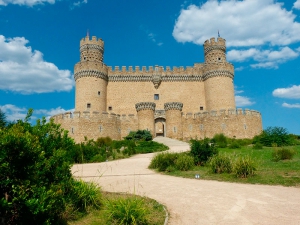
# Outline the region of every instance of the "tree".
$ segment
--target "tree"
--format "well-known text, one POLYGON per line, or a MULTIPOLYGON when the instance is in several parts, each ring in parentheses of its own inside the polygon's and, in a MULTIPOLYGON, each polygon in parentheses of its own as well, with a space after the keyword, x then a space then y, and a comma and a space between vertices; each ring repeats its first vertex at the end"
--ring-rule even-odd
POLYGON ((2 128, 6 127, 7 123, 6 116, 4 112, 0 109, 0 128, 2 128))
POLYGON ((291 137, 288 132, 286 128, 280 127, 274 126, 276 127, 268 127, 259 135, 255 137, 254 138, 254 142, 258 142, 264 145, 264 146, 268 146, 270 147, 275 145, 276 146, 285 146, 293 144, 292 138, 291 137))

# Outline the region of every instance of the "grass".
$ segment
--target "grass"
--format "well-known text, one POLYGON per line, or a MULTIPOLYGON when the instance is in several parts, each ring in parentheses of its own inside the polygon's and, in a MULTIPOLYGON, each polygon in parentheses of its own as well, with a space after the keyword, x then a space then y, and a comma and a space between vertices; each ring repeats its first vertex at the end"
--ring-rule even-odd
MULTIPOLYGON (((133 195, 126 194, 114 193, 102 192, 103 202, 112 202, 116 201, 118 202, 123 201, 127 202, 133 200, 137 200, 138 202, 143 203, 141 207, 142 207, 147 211, 146 218, 146 223, 143 224, 152 225, 160 225, 164 224, 165 216, 165 212, 163 206, 159 203, 152 199, 133 195)), ((91 210, 88 215, 76 221, 71 221, 67 224, 72 225, 97 225, 101 224, 110 225, 114 225, 121 224, 116 220, 110 218, 110 212, 108 208, 107 209, 107 204, 103 204, 99 210, 91 210)))
POLYGON ((257 168, 255 175, 250 177, 244 178, 239 178, 232 174, 218 174, 212 173, 209 167, 205 166, 195 166, 192 170, 188 171, 179 171, 177 170, 166 173, 170 175, 189 178, 194 178, 196 174, 200 174, 200 179, 209 180, 213 180, 233 182, 243 183, 260 184, 272 185, 295 186, 300 187, 300 146, 296 146, 286 147, 285 148, 293 149, 296 153, 292 160, 281 160, 277 162, 273 160, 272 155, 275 149, 271 147, 265 147, 262 149, 254 149, 250 146, 246 146, 239 149, 219 148, 219 154, 225 154, 229 155, 234 158, 243 157, 250 157, 256 162, 257 168))

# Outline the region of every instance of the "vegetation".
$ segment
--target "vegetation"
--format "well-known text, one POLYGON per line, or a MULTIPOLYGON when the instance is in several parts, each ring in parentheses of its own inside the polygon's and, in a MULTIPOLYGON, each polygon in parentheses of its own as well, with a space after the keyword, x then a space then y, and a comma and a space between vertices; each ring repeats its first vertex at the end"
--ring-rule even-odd
POLYGON ((219 148, 223 148, 227 147, 228 138, 223 134, 221 133, 222 134, 218 134, 214 135, 214 136, 211 141, 217 145, 215 146, 219 148))
POLYGON ((128 134, 129 135, 124 138, 127 140, 141 140, 148 141, 152 140, 152 136, 150 132, 151 131, 145 130, 139 130, 137 131, 132 131, 128 134))
POLYGON ((294 156, 296 152, 294 151, 296 150, 285 148, 281 148, 279 149, 275 149, 272 154, 274 161, 277 161, 275 162, 282 160, 291 160, 294 156))
POLYGON ((211 160, 208 161, 208 165, 212 173, 219 173, 217 174, 226 173, 231 173, 232 171, 232 167, 233 167, 231 158, 228 156, 224 154, 217 154, 219 155, 215 155, 209 159, 211 160))
POLYGON ((249 156, 240 156, 235 162, 233 168, 233 173, 238 177, 242 178, 246 178, 255 174, 256 168, 254 160, 249 156))
POLYGON ((215 146, 215 145, 210 139, 206 138, 203 140, 197 140, 193 139, 189 142, 191 142, 190 147, 191 145, 191 150, 190 152, 193 157, 194 157, 195 163, 197 165, 204 165, 209 159, 211 157, 216 154, 218 152, 216 147, 215 146))

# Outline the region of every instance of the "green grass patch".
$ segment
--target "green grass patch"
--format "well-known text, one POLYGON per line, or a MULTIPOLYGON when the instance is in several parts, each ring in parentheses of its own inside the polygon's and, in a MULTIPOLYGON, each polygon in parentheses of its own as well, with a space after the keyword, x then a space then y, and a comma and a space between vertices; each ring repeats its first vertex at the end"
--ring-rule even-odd
POLYGON ((237 177, 237 175, 233 173, 222 173, 220 174, 212 172, 210 167, 206 164, 203 166, 195 166, 192 170, 186 171, 172 170, 165 174, 172 175, 182 177, 190 178, 194 178, 196 174, 200 174, 200 179, 209 180, 213 180, 233 182, 244 183, 273 185, 294 186, 300 187, 300 145, 297 146, 283 147, 289 149, 295 153, 291 160, 286 160, 274 161, 273 157, 273 153, 276 148, 272 147, 265 147, 262 149, 253 149, 252 146, 245 146, 238 149, 234 149, 224 148, 219 149, 219 154, 225 154, 233 160, 243 157, 243 158, 248 157, 252 159, 255 163, 255 175, 244 178, 237 177))
POLYGON ((130 223, 131 216, 128 217, 128 215, 132 215, 136 218, 140 218, 139 215, 142 215, 143 223, 136 219, 136 224, 155 225, 160 225, 164 224, 165 218, 165 213, 163 205, 152 199, 138 196, 134 195, 114 193, 109 193, 103 192, 102 194, 104 203, 98 211, 94 209, 90 211, 88 215, 76 221, 71 221, 67 224, 72 225, 87 225, 85 224, 94 225, 103 224, 108 225, 131 224, 135 224, 135 223, 130 223), (118 218, 129 218, 129 220, 124 220, 123 222, 118 218))

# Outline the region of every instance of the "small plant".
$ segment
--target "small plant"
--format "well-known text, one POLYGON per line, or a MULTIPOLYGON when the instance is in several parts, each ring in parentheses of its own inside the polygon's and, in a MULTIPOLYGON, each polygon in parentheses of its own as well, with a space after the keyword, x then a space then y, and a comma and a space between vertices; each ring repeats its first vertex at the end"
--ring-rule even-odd
POLYGON ((242 178, 246 178, 255 174, 256 169, 255 162, 248 156, 244 156, 246 157, 242 157, 238 158, 234 164, 233 169, 233 173, 238 177, 242 178))
POLYGON ((263 145, 261 143, 257 142, 253 145, 253 147, 251 148, 256 149, 263 149, 263 145))
POLYGON ((192 139, 191 142, 191 154, 194 158, 195 164, 198 165, 202 165, 207 162, 208 159, 214 155, 218 153, 218 152, 214 144, 214 143, 211 142, 210 139, 206 138, 203 140, 198 140, 192 139))
POLYGON ((120 198, 111 200, 107 200, 105 203, 108 215, 109 214, 110 219, 115 221, 119 224, 126 225, 131 225, 146 224, 146 216, 148 212, 147 211, 146 207, 143 205, 145 204, 143 199, 135 196, 133 196, 134 197, 120 198))
POLYGON ((168 172, 175 172, 176 170, 176 168, 175 167, 171 165, 172 166, 168 166, 165 171, 168 172))
POLYGON ((236 149, 241 148, 241 147, 237 141, 236 140, 232 142, 228 147, 231 149, 236 149))
POLYGON ((191 156, 184 154, 180 154, 176 161, 175 162, 175 166, 178 170, 185 171, 192 169, 194 166, 194 158, 191 156))
POLYGON ((224 173, 231 173, 232 171, 232 163, 230 157, 229 157, 226 155, 213 155, 215 156, 211 157, 208 163, 208 164, 210 168, 213 173, 219 173, 217 174, 224 173))
POLYGON ((220 134, 218 134, 214 135, 214 136, 212 140, 216 145, 217 147, 222 148, 226 148, 227 146, 227 140, 226 136, 222 133, 220 134))
POLYGON ((287 160, 291 160, 295 154, 295 151, 291 149, 286 148, 282 148, 280 149, 275 149, 272 154, 273 159, 274 161, 287 160))
POLYGON ((157 154, 153 157, 149 166, 149 168, 154 169, 158 169, 158 171, 166 171, 166 169, 170 166, 174 166, 175 168, 175 162, 177 159, 179 154, 177 153, 171 153, 165 152, 167 153, 161 153, 157 154))

